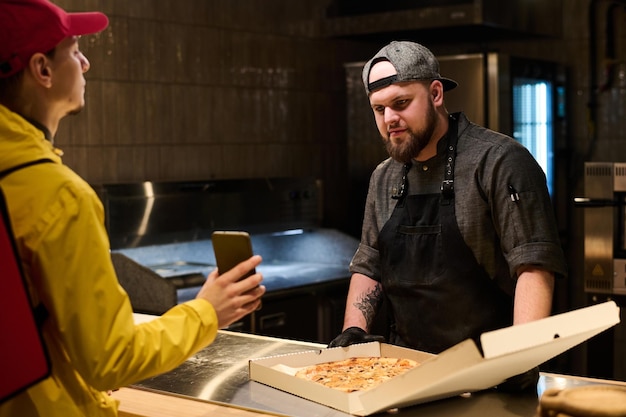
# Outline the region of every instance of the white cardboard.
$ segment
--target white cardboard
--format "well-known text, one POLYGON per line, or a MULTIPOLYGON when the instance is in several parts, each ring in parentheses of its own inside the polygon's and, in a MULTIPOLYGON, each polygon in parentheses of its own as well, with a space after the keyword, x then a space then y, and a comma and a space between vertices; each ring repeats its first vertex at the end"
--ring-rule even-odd
POLYGON ((613 301, 550 317, 527 324, 514 326, 486 333, 480 336, 484 357, 473 340, 466 340, 437 355, 376 342, 354 345, 344 348, 321 349, 293 354, 254 359, 249 362, 250 379, 354 415, 364 416, 394 408, 398 408, 490 388, 513 376, 537 366, 613 326, 619 322, 619 309, 613 301), (383 356, 412 358, 421 365, 368 391, 345 393, 328 388, 316 383, 295 378, 294 374, 300 367, 359 356, 383 356))

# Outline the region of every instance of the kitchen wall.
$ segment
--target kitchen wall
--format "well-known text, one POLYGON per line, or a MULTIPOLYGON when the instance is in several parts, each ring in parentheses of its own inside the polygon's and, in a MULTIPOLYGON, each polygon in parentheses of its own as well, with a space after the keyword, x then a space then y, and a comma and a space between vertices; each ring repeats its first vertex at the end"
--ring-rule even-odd
POLYGON ((342 58, 353 55, 352 49, 330 41, 311 39, 312 25, 324 11, 323 2, 297 2, 278 0, 245 0, 229 1, 207 0, 90 0, 57 0, 58 4, 70 10, 102 10, 110 17, 110 27, 100 34, 83 38, 81 48, 92 64, 87 77, 86 109, 79 116, 66 119, 61 125, 55 143, 65 152, 64 161, 92 184, 126 182, 310 176, 322 178, 330 202, 325 211, 328 222, 340 223, 347 204, 344 195, 346 153, 345 149, 342 58))
MULTIPOLYGON (((81 47, 93 65, 87 75, 87 107, 80 116, 63 121, 55 142, 65 151, 65 162, 92 183, 290 176, 314 176, 324 178, 327 189, 326 220, 338 226, 350 215, 350 202, 345 199, 347 167, 344 63, 365 60, 382 44, 374 38, 366 41, 343 40, 319 37, 319 25, 331 0, 290 1, 286 0, 187 0, 180 2, 169 0, 57 0, 58 4, 71 10, 100 9, 109 15, 112 24, 100 35, 85 37, 81 47)), ((570 112, 569 138, 566 147, 577 194, 582 192, 580 176, 583 160, 626 160, 626 65, 623 54, 626 35, 625 13, 611 8, 611 1, 563 0, 562 38, 501 40, 496 37, 477 44, 464 41, 427 43, 437 55, 482 49, 562 62, 571 71, 567 105, 570 112), (611 83, 605 76, 606 24, 612 20, 615 27, 613 40, 618 50, 611 83), (588 15, 591 9, 597 12, 596 80, 590 80, 590 40, 588 15), (607 85, 604 92, 591 96, 591 84, 607 85), (590 124, 589 104, 594 103, 595 124, 590 124)))
MULTIPOLYGON (((55 2, 70 10, 103 10, 111 19, 110 27, 100 35, 85 37, 81 47, 92 63, 87 76, 87 106, 81 115, 62 121, 55 143, 65 152, 64 161, 91 183, 303 176, 313 176, 325 180, 325 225, 342 229, 347 224, 354 224, 354 213, 360 211, 361 200, 349 198, 350 177, 348 156, 358 161, 371 159, 372 145, 348 154, 347 145, 344 64, 366 60, 383 44, 373 36, 365 39, 336 39, 320 36, 320 23, 331 0, 294 1, 288 0, 59 0, 55 2)), ((569 115, 567 142, 559 144, 557 158, 566 166, 567 178, 558 185, 568 200, 583 193, 582 172, 584 161, 626 161, 626 14, 622 1, 562 0, 562 22, 561 37, 508 39, 496 36, 474 43, 461 36, 444 41, 429 40, 427 44, 438 55, 484 50, 494 50, 524 57, 557 61, 568 68, 567 108, 569 115)), ((586 303, 582 287, 582 211, 568 204, 563 242, 570 261, 571 275, 561 292, 566 309, 586 303)))

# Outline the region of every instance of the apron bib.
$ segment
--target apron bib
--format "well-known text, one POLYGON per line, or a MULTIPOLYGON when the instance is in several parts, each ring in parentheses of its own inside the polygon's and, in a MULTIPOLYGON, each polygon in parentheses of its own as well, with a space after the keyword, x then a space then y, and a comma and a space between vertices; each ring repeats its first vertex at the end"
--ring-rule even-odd
MULTIPOLYGON (((456 155, 457 133, 457 120, 451 115, 447 159, 441 194, 406 195, 406 183, 390 218, 379 233, 378 242, 381 262, 382 284, 388 303, 391 322, 390 343, 433 353, 438 353, 468 338, 478 339, 482 332, 512 325, 512 299, 490 278, 485 270, 476 260, 471 250, 465 243, 456 221, 454 198, 454 164, 456 155)), ((405 165, 405 179, 411 164, 405 165)))

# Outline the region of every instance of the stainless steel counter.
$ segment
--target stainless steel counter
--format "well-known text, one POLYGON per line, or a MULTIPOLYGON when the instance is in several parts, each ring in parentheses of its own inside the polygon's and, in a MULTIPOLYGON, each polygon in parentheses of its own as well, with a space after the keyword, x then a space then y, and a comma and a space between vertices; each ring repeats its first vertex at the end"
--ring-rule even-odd
MULTIPOLYGON (((350 275, 348 265, 358 246, 359 241, 334 229, 316 228, 298 232, 257 234, 251 236, 254 253, 263 256, 263 263, 256 269, 264 275, 263 283, 269 294, 301 287, 317 286, 347 279, 350 275)), ((215 267, 213 247, 210 239, 121 249, 113 251, 123 254, 139 264, 149 268, 165 279, 177 283, 179 302, 183 302, 194 298, 205 278, 215 267)))
MULTIPOLYGON (((172 371, 136 384, 134 388, 192 398, 213 403, 224 404, 281 415, 299 417, 344 417, 349 415, 333 409, 272 388, 248 379, 248 359, 322 348, 323 345, 224 331, 220 331, 214 343, 201 351, 172 371)), ((501 393, 491 390, 414 406, 394 411, 394 415, 404 416, 435 417, 482 417, 487 416, 510 417, 534 417, 540 395, 548 388, 566 388, 582 385, 610 383, 606 381, 552 374, 541 374, 536 393, 519 395, 501 393)))

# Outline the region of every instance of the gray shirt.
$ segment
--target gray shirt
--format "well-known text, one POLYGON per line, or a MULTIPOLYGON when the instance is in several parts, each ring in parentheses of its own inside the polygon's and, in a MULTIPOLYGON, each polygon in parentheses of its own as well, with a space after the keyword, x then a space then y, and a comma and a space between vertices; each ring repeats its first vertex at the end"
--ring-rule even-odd
MULTIPOLYGON (((506 261, 512 282, 507 290, 512 292, 517 268, 523 265, 535 265, 559 275, 566 275, 567 269, 556 226, 553 209, 542 169, 523 145, 509 137, 469 122, 464 114, 459 114, 459 137, 454 174, 455 206, 457 223, 464 239, 478 261, 492 278, 506 261), (519 201, 512 201, 510 185, 519 196, 519 201)), ((401 183, 403 164, 389 158, 378 165, 371 176, 365 209, 361 242, 351 262, 350 272, 363 274, 380 282, 380 263, 377 243, 379 232, 390 217, 397 201, 391 198, 401 183)), ((425 162, 414 161, 408 176, 408 195, 439 193, 444 174, 446 137, 439 141, 437 155, 425 162)))

